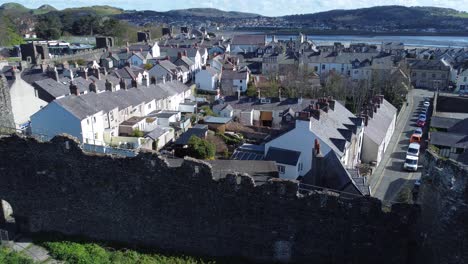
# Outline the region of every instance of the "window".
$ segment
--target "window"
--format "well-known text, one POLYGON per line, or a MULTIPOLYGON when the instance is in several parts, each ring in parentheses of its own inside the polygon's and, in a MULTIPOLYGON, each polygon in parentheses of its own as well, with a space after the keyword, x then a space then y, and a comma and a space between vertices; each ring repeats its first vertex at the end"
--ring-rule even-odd
POLYGON ((464 77, 464 82, 467 82, 467 77, 464 77))
POLYGON ((93 122, 96 123, 96 117, 93 117, 93 122))
POLYGON ((114 119, 113 112, 111 112, 113 111, 109 112, 110 116, 110 120, 113 121, 114 119))
POLYGON ((90 123, 88 118, 87 121, 88 126, 90 123))
POLYGON ((147 105, 148 109, 151 109, 151 104, 152 103, 148 104, 148 107, 147 105))
POLYGON ((98 139, 98 133, 95 133, 94 135, 94 139, 98 139))
POLYGON ((322 70, 325 70, 325 65, 322 65, 322 70))
POLYGON ((285 172, 285 166, 283 165, 277 165, 278 170, 280 174, 284 174, 285 172))
POLYGON ((299 163, 298 168, 298 172, 302 171, 303 169, 303 164, 301 163, 299 163))
POLYGON ((416 77, 417 75, 416 71, 415 73, 414 71, 412 74, 412 77, 416 77))
POLYGON ((432 78, 436 78, 436 74, 432 74, 432 78))
POLYGON ((242 80, 240 80, 240 83, 242 83, 242 80))
POLYGON ((318 70, 318 66, 314 66, 314 72, 317 72, 318 70))

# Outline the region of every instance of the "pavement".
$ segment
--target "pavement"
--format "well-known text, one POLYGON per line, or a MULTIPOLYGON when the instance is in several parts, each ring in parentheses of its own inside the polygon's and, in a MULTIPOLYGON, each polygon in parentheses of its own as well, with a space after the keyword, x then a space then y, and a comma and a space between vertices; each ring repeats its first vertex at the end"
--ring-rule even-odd
POLYGON ((38 263, 55 264, 63 263, 63 262, 55 260, 51 257, 46 249, 40 246, 33 244, 31 239, 25 237, 21 237, 11 242, 7 245, 15 251, 27 256, 33 260, 38 263))
MULTIPOLYGON (((420 89, 412 89, 408 95, 408 105, 399 115, 396 125, 395 130, 384 156, 372 175, 369 179, 369 183, 371 188, 371 195, 382 200, 384 204, 391 204, 395 201, 400 190, 406 185, 412 186, 416 180, 421 178, 421 165, 417 172, 408 172, 403 169, 403 164, 406 157, 406 153, 409 143, 409 139, 416 127, 416 122, 421 104, 425 97, 432 97, 434 92, 420 89)), ((424 143, 422 145, 422 153, 425 148, 424 143)), ((424 131, 427 136, 427 126, 424 131)), ((424 156, 420 153, 420 157, 424 156)))

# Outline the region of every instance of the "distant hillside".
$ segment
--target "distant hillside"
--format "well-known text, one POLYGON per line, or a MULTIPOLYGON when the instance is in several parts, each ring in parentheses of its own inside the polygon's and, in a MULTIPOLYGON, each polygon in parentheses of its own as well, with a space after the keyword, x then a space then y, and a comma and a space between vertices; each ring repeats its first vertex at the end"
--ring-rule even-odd
POLYGON ((345 23, 348 25, 360 25, 365 26, 374 23, 379 23, 383 25, 386 23, 392 23, 404 26, 415 26, 419 25, 427 27, 428 26, 440 26, 441 20, 456 20, 461 18, 468 17, 467 12, 460 12, 453 9, 432 7, 416 7, 394 6, 379 6, 375 7, 350 10, 334 10, 310 14, 306 14, 285 16, 283 18, 289 21, 302 22, 319 22, 323 21, 330 22, 340 22, 345 23))
POLYGON ((40 15, 45 14, 50 12, 67 13, 74 13, 77 15, 96 14, 94 15, 105 16, 118 15, 125 11, 122 9, 109 6, 93 6, 85 7, 69 8, 62 10, 58 10, 51 5, 45 4, 36 9, 30 9, 20 4, 16 3, 5 3, 0 6, 0 15, 9 14, 7 15, 23 14, 27 14, 40 15))
POLYGON ((213 8, 191 8, 189 9, 173 10, 165 12, 167 15, 180 16, 187 16, 206 17, 210 17, 217 18, 221 17, 228 18, 249 18, 256 17, 260 16, 260 15, 252 13, 247 13, 231 11, 225 11, 213 8))
POLYGON ((87 7, 67 8, 59 12, 71 13, 75 13, 79 15, 90 14, 94 14, 98 15, 103 16, 117 15, 122 13, 125 11, 122 9, 113 7, 105 5, 101 6, 97 5, 93 6, 87 7))
POLYGON ((25 12, 29 11, 29 9, 20 4, 16 3, 5 3, 0 6, 0 10, 10 10, 21 11, 25 11, 25 12))

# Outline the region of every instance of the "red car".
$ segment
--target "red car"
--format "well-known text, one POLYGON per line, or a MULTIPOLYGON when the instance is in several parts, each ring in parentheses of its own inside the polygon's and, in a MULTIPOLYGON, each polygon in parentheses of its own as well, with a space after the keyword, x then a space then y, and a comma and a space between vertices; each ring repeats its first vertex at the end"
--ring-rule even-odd
POLYGON ((418 120, 416 124, 417 124, 418 127, 424 127, 425 125, 425 121, 423 120, 418 120))

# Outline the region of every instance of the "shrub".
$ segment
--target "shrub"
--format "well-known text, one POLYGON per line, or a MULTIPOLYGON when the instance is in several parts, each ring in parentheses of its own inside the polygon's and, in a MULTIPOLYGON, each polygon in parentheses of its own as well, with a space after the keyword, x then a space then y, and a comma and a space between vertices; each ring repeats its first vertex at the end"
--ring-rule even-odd
MULTIPOLYGON (((216 262, 206 262, 200 259, 184 256, 169 256, 158 254, 144 254, 131 250, 116 250, 103 248, 102 246, 92 243, 78 243, 65 241, 63 242, 49 242, 43 243, 43 246, 47 248, 52 257, 57 260, 72 264, 137 264, 186 264, 207 263, 212 264, 216 262)), ((0 263, 13 264, 29 264, 34 262, 9 262, 3 261, 1 250, 0 252, 0 263)))
POLYGON ((0 246, 0 263, 5 264, 33 264, 34 262, 33 260, 28 257, 25 256, 20 253, 15 252, 9 248, 3 247, 0 246))
POLYGON ((200 159, 213 159, 215 155, 216 151, 216 145, 212 143, 193 135, 193 136, 190 137, 188 144, 188 155, 195 158, 200 159))
POLYGON ((138 129, 133 130, 133 131, 130 136, 135 137, 143 137, 144 135, 143 131, 142 131, 137 128, 138 129))
POLYGON ((205 105, 201 107, 201 110, 203 110, 205 116, 219 116, 213 112, 211 108, 207 105, 205 105))

